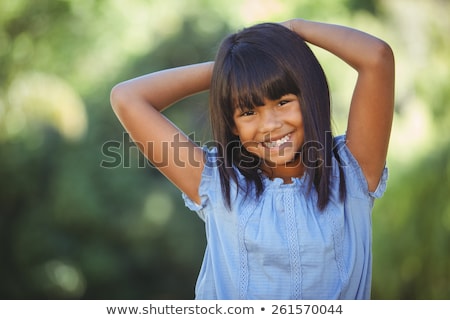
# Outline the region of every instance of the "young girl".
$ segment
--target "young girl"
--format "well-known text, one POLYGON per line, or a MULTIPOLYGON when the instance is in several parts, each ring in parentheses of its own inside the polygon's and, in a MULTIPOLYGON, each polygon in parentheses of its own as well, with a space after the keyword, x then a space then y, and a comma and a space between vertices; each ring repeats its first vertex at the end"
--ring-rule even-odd
POLYGON ((280 24, 264 23, 247 28, 224 39, 214 61, 161 71, 124 82, 114 87, 111 94, 111 103, 119 119, 147 158, 182 191, 187 206, 205 221, 207 247, 196 287, 196 299, 369 299, 371 287, 371 212, 374 200, 384 193, 387 176, 385 165, 393 113, 394 93, 394 61, 392 51, 386 43, 370 35, 350 28, 299 19, 293 19, 280 24), (346 135, 332 137, 330 125, 330 101, 327 82, 321 66, 305 42, 318 46, 332 53, 355 69, 358 75, 351 102, 346 135), (209 90, 211 124, 216 147, 208 149, 197 145, 159 112, 177 101, 205 90, 209 90))

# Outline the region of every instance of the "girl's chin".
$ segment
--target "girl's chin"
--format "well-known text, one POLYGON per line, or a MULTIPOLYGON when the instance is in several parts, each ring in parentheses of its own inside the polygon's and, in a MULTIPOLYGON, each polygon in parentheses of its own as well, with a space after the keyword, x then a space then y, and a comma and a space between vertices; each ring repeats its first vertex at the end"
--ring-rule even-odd
POLYGON ((284 144, 280 146, 269 148, 263 145, 264 144, 260 144, 255 148, 248 148, 247 151, 259 157, 263 162, 272 167, 281 166, 296 166, 299 162, 301 152, 295 152, 291 145, 287 144, 284 144))
POLYGON ((294 167, 299 164, 300 157, 300 153, 288 153, 290 154, 276 155, 272 154, 268 156, 261 157, 265 163, 269 166, 274 167, 279 166, 294 167))

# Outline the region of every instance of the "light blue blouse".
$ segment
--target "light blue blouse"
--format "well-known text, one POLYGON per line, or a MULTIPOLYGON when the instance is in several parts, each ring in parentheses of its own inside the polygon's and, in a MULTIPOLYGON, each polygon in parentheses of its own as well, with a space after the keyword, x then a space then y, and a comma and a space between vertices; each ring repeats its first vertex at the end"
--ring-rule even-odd
MULTIPOLYGON (((374 199, 381 197, 386 188, 387 172, 385 168, 376 192, 369 192, 366 180, 358 164, 345 144, 345 136, 335 137, 335 145, 340 156, 346 183, 347 194, 344 202, 339 201, 339 165, 336 159, 332 160, 331 200, 325 210, 320 212, 317 206, 317 195, 314 190, 308 193, 305 177, 293 179, 293 183, 285 185, 279 177, 273 180, 264 177, 265 192, 257 201, 251 196, 244 200, 244 196, 239 193, 230 210, 226 209, 221 189, 215 149, 206 150, 207 158, 199 190, 201 204, 197 204, 183 194, 186 206, 197 213, 205 223, 207 246, 195 290, 197 299, 250 299, 281 300, 304 299, 310 300, 329 299, 370 299, 372 268, 372 238, 371 215, 374 199)), ((236 185, 231 185, 232 196, 236 191, 236 185)), ((244 177, 239 174, 238 178, 243 181, 244 177)))

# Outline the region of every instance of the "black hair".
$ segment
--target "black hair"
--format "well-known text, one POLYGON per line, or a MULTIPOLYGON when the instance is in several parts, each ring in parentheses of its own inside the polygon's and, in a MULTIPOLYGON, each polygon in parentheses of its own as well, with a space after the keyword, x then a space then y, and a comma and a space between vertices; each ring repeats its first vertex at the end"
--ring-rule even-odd
MULTIPOLYGON (((302 156, 309 183, 309 191, 314 186, 318 195, 318 207, 322 211, 329 202, 330 194, 331 158, 333 147, 333 139, 331 131, 330 98, 328 83, 324 72, 319 62, 305 41, 298 35, 282 25, 271 23, 262 23, 227 36, 222 42, 216 55, 210 90, 210 114, 213 137, 217 144, 218 157, 223 161, 218 170, 227 206, 231 206, 230 181, 238 183, 235 168, 248 180, 246 186, 238 186, 248 192, 251 185, 255 185, 257 197, 262 194, 264 187, 258 168, 262 160, 249 152, 243 147, 238 136, 233 133, 234 123, 233 116, 236 108, 247 109, 263 104, 265 99, 276 100, 287 94, 294 94, 298 97, 304 124, 304 147, 308 147, 308 157, 302 156)), ((341 200, 344 195, 344 183, 341 171, 341 200)))

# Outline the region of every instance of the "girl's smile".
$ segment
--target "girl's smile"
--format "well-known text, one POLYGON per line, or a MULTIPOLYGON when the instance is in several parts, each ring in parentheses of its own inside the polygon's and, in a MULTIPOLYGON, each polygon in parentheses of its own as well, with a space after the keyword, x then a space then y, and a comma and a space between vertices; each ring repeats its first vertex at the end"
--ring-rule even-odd
POLYGON ((276 140, 262 142, 263 146, 270 149, 280 148, 281 146, 290 141, 291 134, 290 133, 281 138, 276 140))

